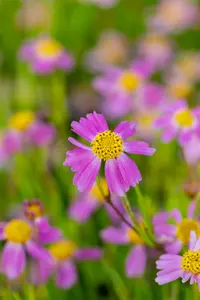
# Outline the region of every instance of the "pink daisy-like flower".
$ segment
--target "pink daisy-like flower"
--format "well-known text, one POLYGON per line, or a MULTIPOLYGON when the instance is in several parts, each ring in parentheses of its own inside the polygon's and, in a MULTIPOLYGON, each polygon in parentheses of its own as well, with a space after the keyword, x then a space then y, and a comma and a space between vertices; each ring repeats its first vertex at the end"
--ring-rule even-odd
POLYGON ((111 118, 118 118, 129 113, 132 109, 134 101, 134 98, 139 88, 144 84, 144 80, 148 77, 151 71, 148 65, 144 64, 140 61, 136 61, 131 64, 129 68, 123 69, 112 67, 106 70, 104 74, 99 76, 94 79, 93 85, 96 91, 100 93, 105 99, 102 106, 102 110, 111 118))
POLYGON ((72 287, 77 282, 78 278, 78 273, 76 267, 76 262, 87 261, 99 261, 103 254, 99 248, 78 248, 75 243, 69 240, 61 240, 49 246, 49 252, 51 256, 51 261, 47 263, 43 261, 39 261, 33 268, 32 273, 32 281, 36 284, 40 284, 46 282, 52 274, 55 274, 56 285, 61 288, 68 289, 72 287))
MULTIPOLYGON (((86 222, 91 216, 92 214, 96 212, 98 208, 104 206, 110 217, 114 223, 117 223, 121 221, 121 220, 114 210, 106 201, 106 197, 110 196, 109 195, 109 192, 106 181, 105 179, 101 179, 99 184, 100 184, 103 194, 103 196, 97 184, 95 184, 89 193, 84 193, 80 194, 78 198, 73 201, 69 208, 68 212, 70 217, 76 221, 80 223, 86 222)), ((121 202, 116 196, 114 197, 111 196, 112 200, 112 201, 117 208, 120 212, 124 211, 123 206, 121 202)))
POLYGON ((68 151, 67 150, 64 166, 70 166, 72 170, 75 174, 73 182, 78 188, 79 192, 89 192, 93 186, 98 175, 102 161, 105 161, 105 176, 110 193, 114 193, 119 196, 123 196, 125 192, 127 192, 131 186, 134 186, 139 183, 142 179, 141 175, 136 165, 124 152, 127 152, 132 154, 153 155, 156 149, 149 147, 148 143, 137 141, 129 141, 128 139, 134 135, 136 124, 126 121, 120 123, 113 131, 109 130, 108 125, 103 115, 95 113, 87 114, 86 118, 81 118, 79 122, 72 122, 72 130, 91 144, 85 145, 73 138, 69 138, 69 141, 78 148, 68 151))
POLYGON ((50 37, 46 36, 40 36, 39 38, 27 42, 21 47, 20 51, 20 55, 21 59, 30 63, 33 72, 41 74, 49 74, 59 69, 66 71, 70 70, 74 65, 74 60, 72 56, 65 50, 61 44, 55 40, 50 37))
POLYGON ((157 276, 155 280, 159 285, 163 285, 176 280, 181 277, 182 283, 186 283, 189 279, 191 284, 197 283, 200 291, 200 238, 197 238, 195 232, 191 230, 190 237, 189 248, 181 257, 180 255, 168 254, 161 255, 159 259, 156 263, 156 266, 158 270, 157 276))
POLYGON ((32 199, 34 200, 24 201, 23 204, 23 212, 28 221, 32 223, 33 227, 36 227, 37 231, 37 235, 36 235, 38 243, 41 244, 47 244, 55 242, 61 239, 62 237, 62 231, 55 227, 50 225, 47 217, 44 212, 44 208, 41 202, 37 199, 32 199))
POLYGON ((23 272, 25 268, 26 262, 26 252, 32 257, 38 260, 42 260, 47 262, 51 259, 48 251, 40 247, 34 240, 34 228, 27 222, 21 219, 14 219, 6 223, 1 223, 0 230, 0 240, 6 240, 6 243, 4 247, 2 252, 1 263, 1 272, 5 274, 9 279, 14 279, 20 276, 23 272))
POLYGON ((147 261, 147 254, 146 247, 143 240, 141 238, 137 232, 133 229, 124 224, 120 224, 122 225, 117 227, 113 226, 110 226, 101 231, 101 237, 103 241, 108 243, 120 245, 132 245, 130 252, 127 257, 125 265, 125 271, 127 276, 130 277, 138 277, 142 276, 145 270, 147 261))
POLYGON ((176 254, 179 253, 184 245, 188 245, 189 242, 190 232, 194 231, 199 238, 200 234, 200 226, 198 220, 194 218, 194 213, 196 206, 196 201, 192 201, 188 208, 187 218, 183 218, 179 210, 175 209, 169 213, 167 212, 163 212, 156 215, 153 219, 154 232, 156 237, 156 240, 160 243, 164 244, 165 251, 172 254, 176 254), (175 224, 170 223, 170 219, 174 220, 175 224))
POLYGON ((177 101, 169 105, 164 112, 162 116, 155 121, 155 127, 164 131, 161 137, 163 142, 167 143, 177 136, 178 136, 178 140, 181 145, 187 143, 192 137, 195 134, 199 135, 200 115, 200 110, 198 107, 194 109, 189 109, 186 100, 177 100, 177 101))

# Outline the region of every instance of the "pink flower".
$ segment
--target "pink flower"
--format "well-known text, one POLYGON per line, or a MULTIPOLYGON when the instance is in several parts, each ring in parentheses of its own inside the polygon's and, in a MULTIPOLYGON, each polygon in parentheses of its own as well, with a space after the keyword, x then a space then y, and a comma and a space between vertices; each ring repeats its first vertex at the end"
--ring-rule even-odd
POLYGON ((40 121, 36 121, 30 126, 26 132, 26 136, 29 142, 33 144, 34 145, 41 147, 49 144, 54 140, 55 136, 55 127, 49 123, 45 123, 40 121))
POLYGON ((73 241, 67 240, 62 240, 53 244, 49 247, 49 251, 51 256, 51 261, 47 263, 43 261, 39 261, 32 269, 32 281, 36 284, 38 284, 46 282, 52 274, 55 274, 56 285, 61 288, 65 289, 69 289, 77 282, 78 278, 78 273, 76 267, 76 262, 87 261, 98 261, 103 255, 102 251, 98 248, 78 248, 73 241))
POLYGON ((162 116, 155 121, 155 127, 161 129, 164 131, 161 138, 163 142, 167 143, 177 136, 178 136, 178 140, 181 145, 185 144, 191 139, 194 134, 199 135, 200 110, 198 107, 194 109, 189 109, 186 101, 182 100, 178 100, 174 102, 167 107, 162 116))
POLYGON ((66 71, 69 71, 74 65, 74 61, 71 55, 65 50, 61 44, 54 40, 50 37, 46 36, 41 36, 34 40, 28 41, 21 47, 20 51, 20 55, 21 59, 30 63, 33 72, 41 74, 49 74, 59 69, 66 71))
POLYGON ((127 257, 125 265, 125 271, 127 276, 130 277, 141 277, 144 273, 146 267, 147 259, 147 250, 145 245, 143 241, 136 231, 123 224, 122 225, 117 227, 111 226, 108 227, 101 231, 101 237, 103 241, 108 243, 120 245, 130 245, 132 246, 130 252, 127 257))
POLYGON ((157 276, 155 280, 159 285, 163 285, 176 280, 181 277, 182 283, 186 283, 189 279, 191 284, 197 283, 200 291, 200 271, 199 273, 200 267, 200 238, 197 238, 195 232, 191 230, 190 237, 189 248, 181 257, 180 255, 168 254, 161 255, 158 261, 156 262, 156 266, 158 270, 157 276))
POLYGON ((188 208, 187 218, 183 218, 179 210, 177 209, 172 210, 170 213, 164 212, 158 214, 154 217, 153 221, 154 231, 156 238, 157 242, 164 244, 165 251, 172 254, 176 254, 180 252, 183 246, 189 244, 190 231, 194 231, 199 238, 200 234, 200 226, 198 221, 194 217, 194 213, 196 206, 196 201, 192 201, 188 208), (175 224, 170 224, 170 218, 174 220, 175 224))
MULTIPOLYGON (((117 223, 121 221, 121 220, 112 207, 107 203, 106 204, 106 199, 109 195, 109 193, 107 185, 105 179, 101 179, 99 183, 103 192, 103 196, 97 185, 95 184, 89 193, 83 193, 79 195, 77 199, 73 200, 71 205, 70 206, 68 211, 70 218, 71 218, 80 223, 83 223, 87 221, 91 216, 94 213, 101 207, 104 206, 107 212, 114 223, 117 223)), ((117 208, 120 212, 124 211, 123 208, 121 201, 116 197, 117 196, 113 197, 111 195, 112 201, 117 208)))
POLYGON ((1 272, 5 274, 9 279, 14 279, 20 276, 23 272, 25 268, 26 264, 26 252, 32 257, 38 260, 42 260, 48 262, 50 258, 49 252, 39 246, 34 240, 34 231, 32 226, 27 222, 21 219, 14 219, 6 223, 1 223, 0 234, 0 240, 6 240, 6 243, 4 247, 2 252, 1 263, 1 272))
POLYGON ((120 123, 113 131, 109 130, 108 125, 103 115, 95 113, 87 114, 86 118, 81 118, 79 122, 72 122, 72 128, 74 132, 78 134, 87 141, 90 145, 85 145, 73 138, 69 138, 69 141, 78 148, 71 150, 66 153, 66 159, 64 163, 65 166, 70 166, 72 170, 75 174, 73 182, 78 188, 79 192, 89 192, 93 186, 100 170, 102 161, 105 161, 105 176, 110 193, 115 193, 116 195, 123 196, 125 192, 127 192, 131 186, 134 186, 139 183, 142 179, 141 175, 136 165, 124 152, 127 152, 132 154, 153 155, 155 151, 155 148, 150 148, 147 143, 138 141, 129 141, 128 139, 135 134, 135 128, 136 124, 126 121, 120 123))
POLYGON ((131 111, 134 103, 134 98, 136 95, 139 88, 144 84, 144 80, 148 77, 151 71, 151 67, 149 70, 149 66, 145 64, 140 61, 136 61, 131 64, 129 68, 125 69, 115 68, 110 68, 106 70, 104 74, 99 76, 94 80, 93 85, 96 91, 97 91, 103 96, 104 100, 102 106, 103 111, 111 118, 118 118, 127 114, 131 111))
POLYGON ((35 228, 36 228, 37 233, 36 237, 39 244, 47 244, 55 242, 61 239, 62 237, 62 233, 59 229, 55 227, 50 225, 47 217, 45 214, 43 206, 39 199, 32 199, 34 200, 24 201, 23 204, 23 212, 28 221, 33 224, 31 225, 35 228))

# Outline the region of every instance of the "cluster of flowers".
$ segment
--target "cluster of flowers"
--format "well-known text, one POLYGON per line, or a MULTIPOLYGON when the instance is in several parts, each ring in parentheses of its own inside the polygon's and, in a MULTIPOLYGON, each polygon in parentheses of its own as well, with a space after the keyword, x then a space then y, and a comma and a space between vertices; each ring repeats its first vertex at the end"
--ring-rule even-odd
POLYGON ((2 251, 1 262, 1 273, 5 274, 9 280, 13 280, 22 276, 23 281, 23 275, 27 268, 28 273, 27 277, 33 284, 40 284, 45 283, 54 274, 57 287, 66 289, 71 287, 77 282, 78 276, 76 266, 76 262, 91 260, 99 260, 102 256, 102 251, 98 248, 79 248, 76 243, 65 237, 59 229, 50 225, 47 217, 44 212, 44 208, 38 199, 23 202, 23 208, 20 216, 7 222, 2 222, 0 225, 0 239, 6 242, 2 251), (29 264, 29 268, 25 267, 29 264))
POLYGON ((43 147, 49 145, 53 140, 55 136, 55 128, 49 123, 47 123, 37 118, 36 114, 31 111, 19 111, 12 115, 8 121, 8 130, 4 131, 1 137, 0 146, 0 155, 1 165, 4 165, 14 154, 22 151, 25 149, 33 147, 43 147))

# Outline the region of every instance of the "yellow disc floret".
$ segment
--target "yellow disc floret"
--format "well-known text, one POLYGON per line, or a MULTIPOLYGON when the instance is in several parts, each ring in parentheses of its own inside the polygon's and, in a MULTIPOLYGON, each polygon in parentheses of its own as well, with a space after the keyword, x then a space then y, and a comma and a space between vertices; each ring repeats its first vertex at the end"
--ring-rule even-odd
POLYGON ((53 257, 57 260, 61 261, 66 260, 71 258, 76 250, 77 249, 75 243, 71 241, 67 241, 63 240, 58 242, 57 242, 53 244, 49 247, 49 250, 53 257))
POLYGON ((44 211, 43 207, 40 202, 36 200, 36 201, 33 200, 28 202, 25 208, 25 214, 27 218, 31 220, 35 220, 35 219, 40 217, 44 215, 44 211))
POLYGON ((197 221, 190 219, 185 219, 180 223, 178 225, 176 231, 176 237, 184 244, 188 244, 190 239, 190 232, 193 231, 196 233, 197 237, 200 236, 200 227, 197 221))
POLYGON ((188 251, 184 253, 182 258, 181 265, 183 270, 195 274, 195 275, 200 274, 200 252, 199 250, 195 251, 188 250, 188 251))
POLYGON ((49 39, 43 39, 45 40, 40 40, 36 45, 36 52, 39 56, 43 57, 52 58, 59 55, 61 53, 62 49, 62 47, 57 41, 49 39))
POLYGON ((120 86, 122 86, 125 90, 129 92, 133 92, 140 84, 140 80, 139 76, 138 76, 132 72, 130 71, 126 71, 120 76, 119 81, 120 86))
POLYGON ((123 141, 121 137, 116 133, 109 130, 100 133, 99 132, 91 143, 92 151, 97 157, 106 161, 107 160, 117 158, 119 157, 123 150, 123 141))
POLYGON ((176 113, 175 118, 176 123, 181 127, 190 127, 192 126, 194 122, 194 118, 190 110, 189 109, 186 109, 182 110, 176 113))
POLYGON ((9 123, 9 127, 10 127, 17 130, 21 131, 26 130, 31 123, 35 120, 35 114, 33 112, 27 111, 20 111, 22 112, 18 112, 11 116, 8 123, 9 123))
POLYGON ((127 234, 129 239, 131 243, 136 244, 144 244, 144 242, 136 231, 132 229, 128 229, 127 234))
POLYGON ((7 240, 14 243, 24 244, 30 240, 32 232, 31 228, 29 224, 23 220, 19 219, 15 219, 11 221, 5 226, 4 233, 7 240))

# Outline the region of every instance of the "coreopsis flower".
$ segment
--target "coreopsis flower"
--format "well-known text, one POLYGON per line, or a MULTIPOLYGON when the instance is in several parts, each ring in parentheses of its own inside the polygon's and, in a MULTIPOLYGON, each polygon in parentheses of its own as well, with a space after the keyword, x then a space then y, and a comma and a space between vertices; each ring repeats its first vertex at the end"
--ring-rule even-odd
POLYGON ((141 66, 141 64, 135 63, 130 65, 130 67, 126 69, 114 68, 107 69, 105 73, 101 75, 94 79, 93 85, 96 91, 98 91, 105 99, 103 103, 102 108, 106 113, 110 117, 117 118, 127 114, 132 110, 133 105, 135 96, 139 88, 143 85, 145 80, 149 74, 148 67, 141 66))
POLYGON ((170 61, 173 55, 173 46, 170 39, 166 36, 165 35, 153 32, 149 32, 139 41, 138 46, 138 53, 142 58, 146 60, 147 63, 152 65, 154 71, 157 71, 157 69, 164 68, 170 61))
POLYGON ((143 274, 145 270, 147 262, 147 250, 144 242, 137 232, 133 229, 132 229, 125 224, 120 224, 122 225, 117 227, 115 226, 110 226, 101 231, 101 237, 103 240, 105 242, 118 245, 131 245, 131 249, 126 259, 125 268, 126 275, 129 277, 141 277, 143 274))
POLYGON ((155 217, 153 221, 154 231, 157 241, 164 244, 165 251, 172 254, 176 254, 179 253, 184 245, 188 245, 191 231, 194 231, 199 238, 200 234, 200 225, 198 221, 194 216, 194 212, 196 207, 196 201, 192 201, 188 208, 188 213, 186 218, 183 217, 178 209, 175 209, 169 213, 164 212, 155 217), (169 223, 171 218, 176 224, 169 223))
POLYGON ((45 214, 44 208, 40 200, 36 199, 32 199, 34 200, 24 201, 23 204, 23 211, 24 215, 29 222, 37 229, 37 233, 36 238, 39 244, 47 244, 55 242, 61 239, 62 235, 61 231, 57 228, 53 226, 51 226, 46 215, 45 214))
POLYGON ((161 138, 163 142, 167 143, 177 136, 178 136, 178 140, 181 145, 186 144, 191 139, 193 135, 199 135, 200 109, 197 107, 193 109, 188 108, 187 102, 183 100, 178 100, 174 102, 167 107, 166 108, 162 116, 155 121, 155 127, 164 131, 161 138))
MULTIPOLYGON (((101 179, 99 183, 100 185, 101 191, 96 183, 95 185, 94 185, 89 193, 84 193, 80 194, 78 198, 74 200, 73 201, 69 208, 68 213, 70 217, 71 218, 80 223, 86 222, 91 216, 92 214, 96 212, 98 208, 104 206, 110 217, 115 224, 121 220, 114 210, 113 209, 107 202, 107 197, 109 197, 109 192, 107 184, 105 179, 101 179)), ((111 197, 114 204, 121 213, 123 211, 123 207, 120 201, 115 197, 111 197)))
POLYGON ((103 115, 95 112, 86 115, 86 118, 81 118, 79 122, 73 121, 71 125, 74 132, 78 134, 90 144, 86 145, 73 138, 69 138, 70 142, 78 148, 68 151, 67 150, 64 166, 71 166, 72 171, 76 173, 72 182, 78 187, 79 192, 89 192, 93 186, 100 170, 101 164, 105 165, 105 176, 110 194, 114 193, 119 196, 123 196, 125 192, 127 192, 131 186, 134 186, 142 180, 141 174, 136 165, 125 153, 148 155, 150 156, 154 154, 155 149, 149 147, 148 143, 137 141, 129 140, 136 132, 136 124, 126 121, 120 123, 113 131, 109 130, 108 125, 103 115))
POLYGON ((157 276, 155 280, 159 285, 163 285, 176 280, 181 277, 182 283, 186 283, 189 279, 191 284, 197 283, 200 291, 200 238, 197 237, 194 231, 191 231, 190 235, 189 248, 188 250, 184 252, 182 256, 178 255, 171 254, 167 254, 161 255, 159 259, 156 263, 156 266, 158 270, 157 276))
POLYGON ((50 261, 50 256, 47 250, 38 245, 34 240, 35 233, 33 227, 29 223, 22 219, 13 219, 6 223, 1 223, 0 239, 7 241, 2 251, 1 262, 1 272, 5 274, 9 279, 14 279, 20 276, 23 272, 25 268, 26 264, 26 253, 31 257, 38 260, 42 260, 47 262, 50 261))
POLYGON ((33 72, 41 74, 49 74, 57 70, 70 71, 74 64, 74 60, 72 56, 68 53, 60 43, 50 37, 46 36, 41 36, 34 40, 28 41, 24 43, 20 50, 20 56, 22 60, 27 61, 30 65, 33 72))
POLYGON ((55 274, 56 285, 61 288, 68 289, 75 285, 78 279, 78 273, 76 267, 76 262, 87 261, 99 261, 103 254, 99 248, 78 248, 76 244, 70 240, 61 240, 49 246, 49 252, 51 257, 51 261, 47 263, 43 261, 39 261, 34 267, 32 271, 32 280, 35 284, 39 284, 47 281, 52 274, 55 274))
POLYGON ((55 129, 50 123, 46 123, 39 120, 37 118, 35 113, 30 111, 21 111, 17 112, 11 116, 8 122, 9 128, 13 131, 11 132, 15 132, 15 138, 18 134, 23 142, 28 142, 28 143, 39 147, 47 145, 52 142, 55 136, 55 129))
POLYGON ((176 31, 180 31, 185 29, 193 25, 197 21, 198 17, 198 6, 193 2, 189 0, 161 0, 157 6, 155 8, 155 12, 152 17, 149 18, 149 24, 152 29, 157 31, 159 32, 170 33, 176 31))
POLYGON ((112 30, 104 32, 101 36, 99 40, 94 48, 89 51, 86 56, 86 63, 90 70, 95 71, 103 71, 112 66, 118 66, 125 62, 127 59, 128 53, 127 49, 128 47, 128 43, 125 37, 120 33, 116 31, 112 30))

